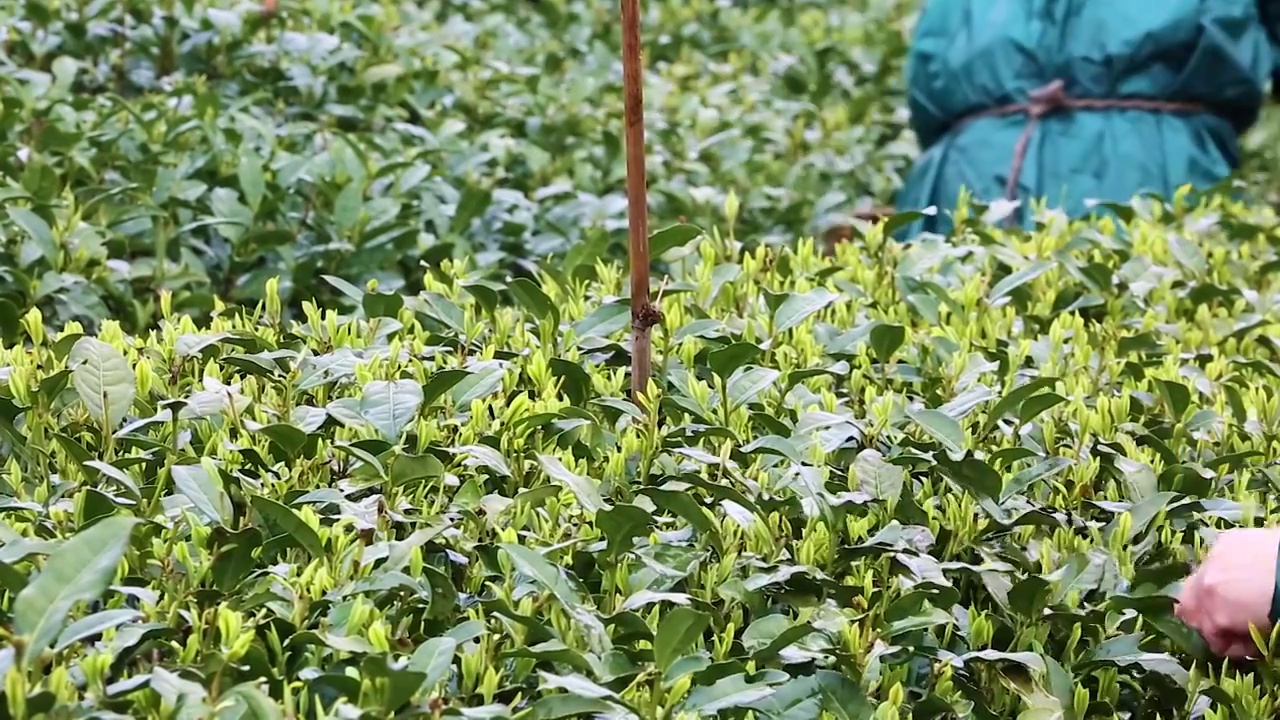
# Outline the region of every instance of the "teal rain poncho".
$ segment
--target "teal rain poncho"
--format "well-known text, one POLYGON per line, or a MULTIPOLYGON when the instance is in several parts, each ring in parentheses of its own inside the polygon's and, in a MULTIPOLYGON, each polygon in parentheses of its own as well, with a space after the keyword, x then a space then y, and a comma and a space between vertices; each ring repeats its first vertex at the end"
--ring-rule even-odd
POLYGON ((987 203, 1014 194, 1023 204, 1014 220, 1029 226, 1028 202, 1039 198, 1075 217, 1088 213, 1087 199, 1124 202, 1146 191, 1170 197, 1179 186, 1208 187, 1225 179, 1239 164, 1239 136, 1258 119, 1267 83, 1280 63, 1280 0, 925 0, 908 57, 907 78, 911 122, 923 150, 894 203, 899 211, 937 207, 938 214, 908 228, 904 238, 922 231, 946 233, 951 226, 949 214, 964 186, 975 199, 987 203), (1163 109, 1053 108, 1055 80, 1066 97, 1103 103, 1121 98, 1197 105, 1163 109), (1041 118, 1023 139, 1029 118, 1026 105, 1037 90, 1048 93, 1041 118), (1024 162, 1013 188, 1008 187, 1020 138, 1026 143, 1024 162))

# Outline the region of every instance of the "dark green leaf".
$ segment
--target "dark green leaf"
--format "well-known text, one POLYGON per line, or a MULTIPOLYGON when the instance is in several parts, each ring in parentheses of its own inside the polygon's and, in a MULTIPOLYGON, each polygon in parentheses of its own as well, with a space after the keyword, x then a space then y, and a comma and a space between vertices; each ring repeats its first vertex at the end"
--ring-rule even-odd
POLYGON ((659 624, 654 643, 655 662, 660 671, 665 671, 692 645, 698 643, 703 633, 710 624, 712 618, 707 613, 687 607, 676 607, 664 614, 659 624))
POLYGON ((694 225, 684 224, 675 224, 659 230, 650 235, 649 240, 650 255, 654 258, 658 258, 669 250, 686 244, 702 234, 702 230, 694 225))
POLYGON ((906 472, 900 467, 886 462, 881 454, 873 449, 865 449, 858 454, 854 463, 854 471, 861 490, 873 498, 880 500, 896 500, 901 496, 906 479, 906 472))
POLYGON ((752 343, 738 342, 711 351, 708 355, 708 364, 714 374, 723 379, 727 379, 737 370, 758 357, 762 351, 760 347, 752 343))
POLYGON ((882 363, 887 363, 903 344, 906 337, 906 330, 904 326, 892 324, 878 324, 870 331, 869 344, 877 359, 882 363))
POLYGON ((538 286, 526 278, 517 278, 508 283, 508 288, 522 308, 537 318, 544 320, 550 319, 558 325, 559 312, 549 296, 538 286))
POLYGON ((250 501, 254 509, 270 523, 275 525, 285 532, 297 546, 316 558, 325 557, 323 544, 317 532, 313 529, 292 509, 272 499, 256 495, 251 497, 250 501))
POLYGON ((1066 398, 1054 393, 1043 393, 1031 397, 1022 402, 1018 410, 1019 422, 1025 424, 1030 422, 1042 413, 1062 403, 1066 402, 1066 398))

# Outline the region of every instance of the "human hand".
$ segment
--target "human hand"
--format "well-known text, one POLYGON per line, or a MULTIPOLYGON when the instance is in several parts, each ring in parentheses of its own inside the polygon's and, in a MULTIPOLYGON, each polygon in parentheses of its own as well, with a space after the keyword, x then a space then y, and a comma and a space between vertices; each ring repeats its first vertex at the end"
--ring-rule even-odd
POLYGON ((1204 637, 1213 653, 1219 656, 1242 658, 1259 656, 1260 652, 1250 634, 1250 625, 1256 626, 1265 638, 1272 628, 1272 606, 1276 588, 1277 560, 1280 555, 1280 528, 1242 528, 1221 532, 1200 567, 1186 580, 1175 607, 1175 614, 1204 637))

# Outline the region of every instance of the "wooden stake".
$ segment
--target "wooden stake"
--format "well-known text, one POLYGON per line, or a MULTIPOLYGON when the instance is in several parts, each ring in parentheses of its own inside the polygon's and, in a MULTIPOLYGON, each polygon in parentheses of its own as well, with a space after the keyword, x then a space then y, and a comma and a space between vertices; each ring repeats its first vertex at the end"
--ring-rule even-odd
POLYGON ((650 303, 650 254, 648 240, 647 195, 642 65, 640 35, 640 0, 620 0, 622 21, 622 49, 624 96, 624 130, 626 157, 632 325, 632 400, 640 405, 651 374, 652 348, 651 329, 662 320, 661 312, 650 303))

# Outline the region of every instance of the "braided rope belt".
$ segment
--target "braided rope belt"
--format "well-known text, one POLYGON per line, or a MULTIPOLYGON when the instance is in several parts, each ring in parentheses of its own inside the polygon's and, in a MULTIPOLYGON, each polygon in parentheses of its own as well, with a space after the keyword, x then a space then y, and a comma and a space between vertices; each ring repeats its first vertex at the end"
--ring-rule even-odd
MULTIPOLYGON (((1165 101, 1140 98, 1080 98, 1067 95, 1064 81, 1057 79, 1029 92, 1027 101, 999 106, 972 114, 960 120, 952 130, 957 130, 978 119, 1023 114, 1027 116, 1027 122, 1014 147, 1011 166, 1005 189, 1005 198, 1011 201, 1015 200, 1030 141, 1042 118, 1061 111, 1088 110, 1131 109, 1162 113, 1210 113, 1211 109, 1201 103, 1165 101)), ((828 253, 834 252, 834 245, 850 236, 849 228, 840 226, 829 229, 825 237, 828 253)), ((860 219, 874 222, 894 214, 894 208, 881 206, 854 214, 860 219)), ((1006 218, 1006 223, 1012 223, 1013 219, 1012 215, 1006 218)))
POLYGON ((1026 102, 1009 104, 972 114, 959 122, 957 128, 962 127, 978 119, 1023 114, 1027 115, 1027 122, 1014 148, 1011 170, 1006 183, 1006 200, 1017 200, 1017 188, 1021 175, 1030 141, 1042 118, 1062 110, 1090 110, 1131 109, 1167 113, 1201 113, 1212 112, 1208 107, 1198 103, 1166 101, 1137 98, 1078 98, 1067 95, 1063 81, 1058 79, 1030 92, 1026 102))

